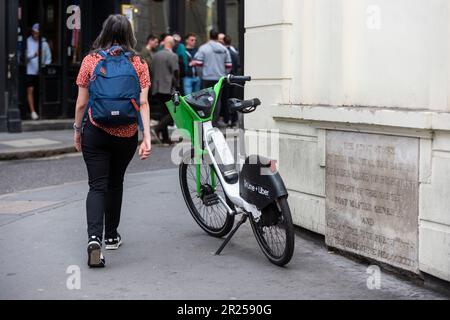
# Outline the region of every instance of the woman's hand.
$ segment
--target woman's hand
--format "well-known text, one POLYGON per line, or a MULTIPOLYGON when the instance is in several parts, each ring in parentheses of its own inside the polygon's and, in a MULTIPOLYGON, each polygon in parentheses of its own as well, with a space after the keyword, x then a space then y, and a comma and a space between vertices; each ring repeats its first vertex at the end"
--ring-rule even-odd
POLYGON ((150 156, 151 152, 151 140, 149 136, 148 137, 144 136, 143 140, 139 148, 139 155, 141 160, 145 160, 146 159, 150 156))
POLYGON ((81 135, 80 133, 75 131, 74 134, 74 145, 78 153, 79 152, 81 151, 81 135))

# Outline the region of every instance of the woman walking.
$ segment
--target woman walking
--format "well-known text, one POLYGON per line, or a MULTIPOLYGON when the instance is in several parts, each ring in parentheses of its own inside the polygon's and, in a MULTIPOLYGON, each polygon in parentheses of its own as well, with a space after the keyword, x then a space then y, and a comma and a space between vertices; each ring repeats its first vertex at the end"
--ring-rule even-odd
POLYGON ((138 125, 143 132, 143 141, 139 148, 140 159, 145 160, 150 156, 151 148, 150 129, 149 124, 150 114, 148 100, 148 91, 151 83, 147 63, 135 54, 134 50, 136 42, 130 22, 123 15, 110 15, 103 25, 103 29, 93 45, 92 51, 84 58, 76 82, 79 88, 76 106, 74 129, 74 143, 77 150, 82 152, 87 168, 90 188, 86 199, 88 242, 88 266, 93 267, 105 267, 105 260, 101 250, 104 233, 105 249, 109 250, 118 249, 123 241, 117 230, 120 222, 124 175, 128 165, 136 151, 138 140, 138 125))

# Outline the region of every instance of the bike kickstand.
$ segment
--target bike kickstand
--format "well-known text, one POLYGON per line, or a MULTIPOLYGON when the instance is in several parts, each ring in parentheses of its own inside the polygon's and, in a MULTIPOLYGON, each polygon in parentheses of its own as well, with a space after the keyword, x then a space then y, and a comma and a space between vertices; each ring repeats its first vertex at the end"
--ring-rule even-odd
POLYGON ((241 219, 237 224, 235 227, 229 234, 222 244, 220 248, 216 251, 215 255, 219 255, 231 239, 242 224, 245 223, 248 217, 247 214, 243 214, 242 218, 241 219))

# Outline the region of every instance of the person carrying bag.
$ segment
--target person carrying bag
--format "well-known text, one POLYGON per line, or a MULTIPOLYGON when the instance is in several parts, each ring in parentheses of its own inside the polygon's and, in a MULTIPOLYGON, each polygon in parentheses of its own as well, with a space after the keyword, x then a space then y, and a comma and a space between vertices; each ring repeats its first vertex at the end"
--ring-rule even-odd
POLYGON ((89 190, 86 201, 88 241, 88 266, 93 267, 105 267, 105 260, 102 252, 103 240, 105 238, 105 250, 117 250, 122 243, 122 237, 117 231, 120 221, 123 191, 123 183, 125 172, 137 149, 139 127, 143 133, 143 141, 139 148, 140 159, 145 161, 151 154, 150 128, 149 124, 150 114, 148 100, 148 92, 150 85, 150 78, 147 63, 134 52, 136 41, 130 22, 123 15, 110 15, 104 23, 102 31, 94 43, 92 50, 83 60, 76 82, 79 88, 75 114, 74 133, 74 143, 77 151, 81 151, 87 168, 89 181, 89 190))

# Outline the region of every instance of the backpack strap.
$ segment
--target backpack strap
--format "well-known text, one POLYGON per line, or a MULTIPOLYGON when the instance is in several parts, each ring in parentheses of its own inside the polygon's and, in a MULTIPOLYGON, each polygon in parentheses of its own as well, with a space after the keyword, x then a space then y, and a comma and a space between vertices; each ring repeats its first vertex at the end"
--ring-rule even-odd
POLYGON ((114 45, 110 47, 107 51, 108 53, 114 51, 119 50, 123 51, 123 48, 121 46, 117 45, 114 45))
MULTIPOLYGON (((136 112, 138 123, 139 129, 143 132, 144 130, 143 123, 140 111, 140 106, 137 104, 135 99, 131 99, 131 102, 136 112)), ((124 56, 127 57, 126 61, 132 71, 134 75, 135 80, 136 80, 139 87, 140 87, 140 81, 137 73, 132 63, 129 58, 134 55, 132 52, 124 52, 124 56)))
POLYGON ((113 55, 110 53, 116 52, 125 53, 124 49, 120 46, 116 45, 112 46, 107 50, 107 52, 108 54, 113 55))
POLYGON ((102 50, 98 51, 98 54, 102 56, 101 57, 104 59, 107 58, 108 54, 108 52, 104 50, 102 50))
MULTIPOLYGON (((106 58, 102 58, 97 64, 94 69, 92 73, 91 79, 90 80, 91 82, 96 80, 97 77, 100 72, 100 70, 103 66, 106 60, 106 58)), ((95 98, 95 96, 92 96, 92 98, 95 98)), ((92 94, 91 92, 90 94, 92 94)))
POLYGON ((90 107, 90 101, 91 101, 89 98, 87 105, 86 104, 82 119, 81 124, 82 132, 84 129, 84 127, 88 119, 88 111, 90 107))
POLYGON ((137 104, 135 100, 136 99, 131 99, 131 102, 136 111, 138 123, 139 128, 142 132, 144 131, 142 119, 140 112, 140 108, 137 104))

